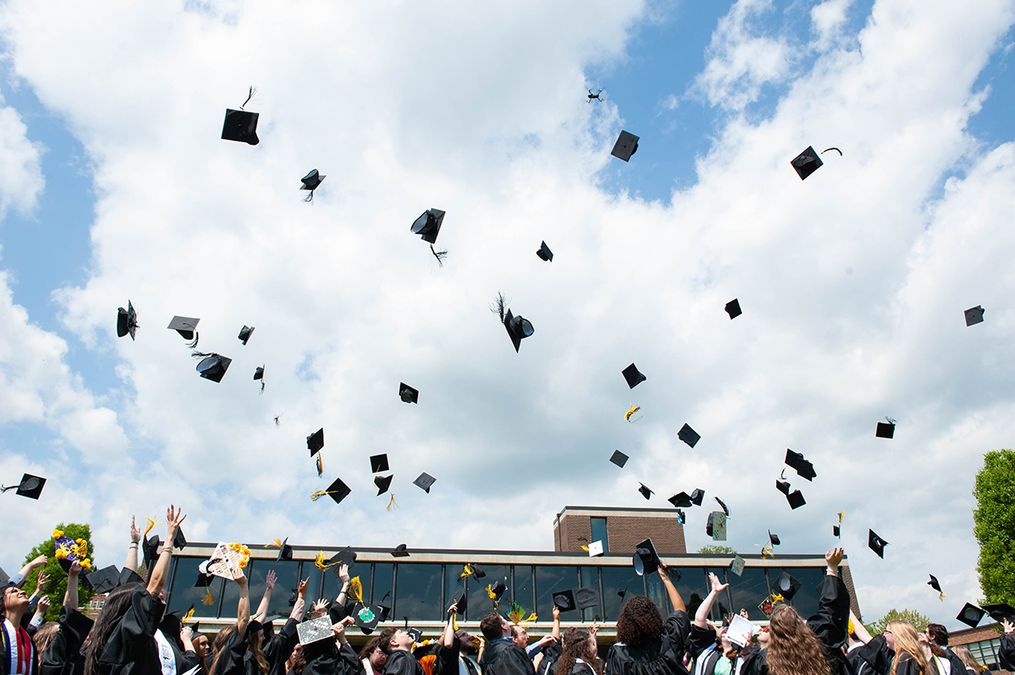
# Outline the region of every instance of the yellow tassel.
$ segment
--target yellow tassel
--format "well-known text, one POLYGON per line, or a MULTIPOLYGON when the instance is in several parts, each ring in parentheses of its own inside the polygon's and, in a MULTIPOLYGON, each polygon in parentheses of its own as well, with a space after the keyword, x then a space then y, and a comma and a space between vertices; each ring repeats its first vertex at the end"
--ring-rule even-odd
POLYGON ((640 410, 640 407, 632 404, 630 410, 626 412, 624 416, 626 421, 631 422, 631 416, 635 413, 640 410))
POLYGON ((939 595, 939 600, 943 602, 946 596, 947 595, 943 592, 940 592, 939 595))
POLYGON ((281 540, 279 539, 273 539, 272 542, 264 546, 266 548, 281 548, 282 544, 281 540))
POLYGON ((537 616, 535 612, 532 612, 529 617, 523 620, 522 623, 535 621, 537 620, 537 616))
POLYGON ((392 508, 398 508, 398 504, 395 500, 393 493, 386 508, 389 512, 392 508))
POLYGON ((147 522, 147 526, 143 536, 147 537, 148 534, 153 528, 156 524, 155 520, 151 518, 146 518, 147 522))
POLYGON ((496 595, 492 588, 492 584, 489 584, 486 589, 489 597, 493 601, 496 597, 496 595))
POLYGON ((468 564, 467 564, 463 566, 463 570, 462 574, 460 574, 459 578, 465 578, 471 575, 472 575, 472 571, 469 566, 468 564))
POLYGON ((588 546, 582 545, 581 548, 586 552, 590 551, 589 550, 588 546))
POLYGON ((336 491, 316 491, 311 494, 312 501, 315 501, 322 496, 338 493, 337 489, 336 491))
POLYGON ((183 617, 182 621, 185 623, 192 618, 195 612, 194 606, 192 605, 183 617))
POLYGON ((202 600, 203 605, 213 605, 215 601, 211 593, 210 588, 208 588, 206 592, 206 596, 202 600))
POLYGON ((358 576, 351 579, 348 595, 351 598, 356 602, 362 604, 362 585, 359 577, 358 576))
POLYGON ((317 470, 319 477, 323 475, 323 463, 321 454, 317 454, 317 470))

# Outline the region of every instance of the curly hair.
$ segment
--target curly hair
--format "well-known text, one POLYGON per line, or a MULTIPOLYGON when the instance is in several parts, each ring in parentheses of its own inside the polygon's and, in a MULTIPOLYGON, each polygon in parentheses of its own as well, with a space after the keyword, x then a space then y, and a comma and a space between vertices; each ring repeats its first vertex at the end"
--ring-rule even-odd
POLYGON ((786 605, 778 605, 770 618, 769 631, 770 641, 766 657, 767 665, 772 675, 831 675, 831 670, 826 659, 823 648, 813 633, 793 607, 786 605))
POLYGON ((896 675, 900 662, 905 658, 912 659, 918 667, 919 671, 922 675, 930 675, 934 672, 927 659, 918 638, 917 630, 909 623, 904 621, 889 621, 887 627, 891 632, 894 638, 895 654, 890 671, 891 675, 896 675))
POLYGON ((589 643, 590 633, 585 629, 573 627, 567 629, 562 636, 562 651, 554 666, 555 672, 559 675, 569 675, 573 669, 577 657, 583 660, 597 675, 600 671, 598 656, 592 653, 589 643))
POLYGON ((380 638, 375 636, 369 640, 359 653, 358 656, 361 661, 370 657, 376 649, 380 649, 380 638))
POLYGON ((629 598, 622 609, 617 621, 617 640, 630 647, 640 647, 657 640, 663 629, 663 621, 660 611, 653 601, 644 595, 634 595, 629 598))

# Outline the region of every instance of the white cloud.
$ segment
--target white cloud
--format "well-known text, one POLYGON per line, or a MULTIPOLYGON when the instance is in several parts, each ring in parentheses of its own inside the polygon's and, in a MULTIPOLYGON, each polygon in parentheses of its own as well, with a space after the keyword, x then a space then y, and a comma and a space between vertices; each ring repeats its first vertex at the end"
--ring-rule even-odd
POLYGON ((43 192, 45 182, 41 168, 41 158, 42 146, 29 140, 27 136, 27 129, 18 112, 12 106, 0 106, 0 220, 11 207, 23 214, 29 214, 37 205, 38 196, 43 192))
POLYGON ((810 12, 813 30, 817 35, 817 40, 815 46, 818 50, 824 51, 839 38, 847 18, 846 12, 853 5, 853 0, 826 0, 812 7, 810 12))

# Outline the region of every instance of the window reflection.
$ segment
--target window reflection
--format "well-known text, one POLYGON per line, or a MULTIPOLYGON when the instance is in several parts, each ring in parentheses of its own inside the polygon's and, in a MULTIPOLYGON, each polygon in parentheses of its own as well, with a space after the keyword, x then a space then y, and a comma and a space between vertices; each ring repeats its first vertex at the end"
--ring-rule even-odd
POLYGON ((186 612, 192 604, 195 608, 195 617, 216 617, 218 609, 220 596, 224 580, 219 578, 214 578, 209 588, 194 586, 199 574, 197 568, 202 559, 196 558, 176 557, 173 564, 176 568, 167 612, 186 612), (203 604, 210 587, 214 602, 210 605, 203 604))
POLYGON ((626 597, 645 594, 644 582, 643 577, 637 575, 632 566, 603 566, 601 570, 603 599, 605 614, 605 620, 616 621, 624 604, 626 597), (618 591, 625 591, 624 597, 619 596, 618 591))
POLYGON ((501 600, 501 606, 510 606, 511 603, 516 601, 527 609, 535 606, 534 599, 533 566, 527 565, 515 565, 513 571, 513 577, 514 585, 508 584, 509 588, 505 598, 501 600))
MULTIPOLYGON (((700 590, 703 572, 701 568, 671 566, 670 571, 670 577, 686 606, 689 616, 694 617, 691 608, 692 603, 695 611, 702 600, 700 590)), ((659 608, 664 618, 673 612, 673 607, 658 573, 653 573, 645 576, 648 589, 648 596, 659 608)))
POLYGON ((394 610, 395 617, 399 619, 406 617, 410 620, 442 620, 443 610, 441 606, 441 564, 425 563, 399 563, 397 569, 396 600, 394 610))
MULTIPOLYGON (((817 613, 820 596, 820 587, 823 582, 826 573, 825 569, 807 568, 786 568, 787 572, 802 584, 790 602, 800 615, 805 618, 817 613)), ((778 569, 769 569, 770 583, 774 584, 784 570, 778 569)))
MULTIPOLYGON (((590 587, 594 589, 596 593, 598 601, 596 605, 592 607, 580 610, 580 614, 583 621, 602 620, 603 613, 602 608, 602 600, 600 592, 599 575, 598 567, 592 566, 580 566, 581 587, 590 587)), ((549 618, 552 620, 552 613, 549 618)))
POLYGON ((301 579, 309 579, 307 589, 306 601, 308 612, 314 601, 321 599, 322 571, 318 569, 313 561, 302 561, 301 579))
MULTIPOLYGON (((576 566, 537 566, 535 570, 536 592, 536 606, 535 611, 541 620, 552 621, 552 592, 570 589, 575 590, 578 586, 578 574, 576 566)), ((561 617, 562 621, 573 620, 570 616, 577 617, 578 612, 564 612, 561 617)), ((527 607, 521 602, 527 616, 533 611, 531 607, 527 607)))
MULTIPOLYGON (((709 619, 715 621, 723 621, 732 611, 731 607, 730 592, 733 587, 737 584, 741 578, 733 574, 725 567, 718 568, 703 568, 707 592, 711 592, 711 583, 707 577, 710 572, 716 574, 722 583, 728 583, 729 587, 719 595, 714 604, 709 619)), ((755 604, 760 604, 760 600, 755 604)))
MULTIPOLYGON (((487 591, 487 586, 501 580, 510 588, 510 567, 505 565, 483 565, 482 569, 487 575, 479 580, 474 577, 469 577, 467 586, 468 596, 468 621, 479 621, 486 614, 494 609, 493 602, 487 591)), ((510 591, 500 600, 500 609, 508 608, 511 603, 507 601, 510 591)))
POLYGON ((275 614, 285 617, 289 616, 292 606, 287 603, 293 593, 293 589, 298 588, 299 561, 279 561, 259 560, 255 568, 248 572, 248 582, 251 614, 256 613, 266 588, 266 576, 269 571, 274 571, 277 578, 276 584, 269 601, 267 616, 275 614))
POLYGON ((394 563, 373 563, 373 577, 371 603, 377 605, 384 605, 393 608, 392 586, 394 570, 394 563))
POLYGON ((746 609, 748 613, 748 618, 752 620, 767 620, 766 616, 760 611, 759 606, 769 594, 769 587, 766 579, 765 568, 754 568, 746 567, 741 577, 732 576, 730 587, 733 606, 732 611, 738 612, 742 609, 746 609))
MULTIPOLYGON (((342 583, 338 576, 339 566, 334 566, 324 570, 323 577, 324 581, 322 598, 334 603, 342 587, 342 583)), ((371 563, 359 561, 355 563, 349 571, 350 578, 359 577, 363 588, 363 597, 365 601, 369 602, 370 583, 371 563)), ((308 561, 308 565, 313 565, 313 562, 308 561)), ((347 602, 351 599, 347 598, 347 602)))

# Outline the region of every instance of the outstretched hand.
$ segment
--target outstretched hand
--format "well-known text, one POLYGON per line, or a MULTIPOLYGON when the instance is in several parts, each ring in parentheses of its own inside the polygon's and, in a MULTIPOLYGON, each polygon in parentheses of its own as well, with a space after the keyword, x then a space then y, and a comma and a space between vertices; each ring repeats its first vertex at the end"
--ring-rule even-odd
POLYGON ((338 574, 343 584, 347 584, 351 582, 350 581, 349 569, 348 564, 342 563, 339 568, 338 574))
POLYGON ((132 514, 132 519, 130 529, 130 534, 131 542, 136 544, 140 542, 141 537, 141 533, 140 529, 136 525, 136 518, 132 514))
POLYGON ((48 596, 43 595, 40 598, 37 605, 36 613, 43 615, 46 613, 50 606, 50 600, 48 596))
POLYGON ((167 512, 167 534, 166 541, 170 546, 175 538, 181 524, 186 517, 186 514, 182 514, 182 508, 178 509, 171 505, 167 512))
POLYGON ((845 557, 844 550, 841 548, 835 548, 827 552, 825 558, 829 571, 836 571, 843 558, 845 557))
POLYGON ((273 590, 274 586, 276 585, 277 577, 274 571, 270 570, 266 575, 266 589, 269 591, 273 590))
POLYGON ((43 568, 38 574, 36 586, 36 594, 42 595, 44 592, 46 584, 48 581, 48 576, 43 568))
POLYGON ((305 600, 309 579, 309 577, 305 580, 300 581, 297 591, 298 598, 305 600))
POLYGON ((1015 632, 1015 625, 1007 619, 1003 618, 1001 623, 1005 634, 1010 634, 1015 632))
POLYGON ((709 579, 711 583, 711 592, 717 594, 722 591, 728 588, 729 584, 721 582, 715 573, 709 572, 709 579))

